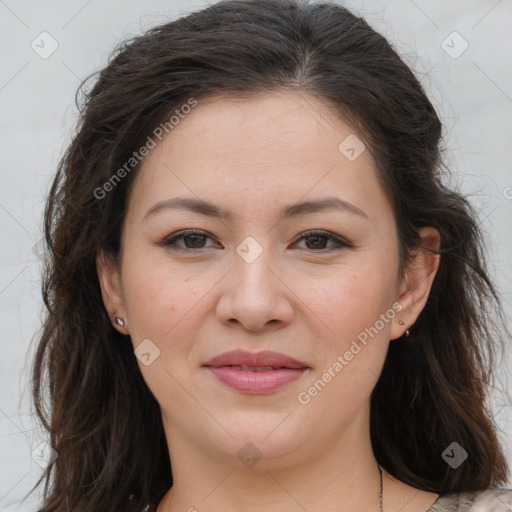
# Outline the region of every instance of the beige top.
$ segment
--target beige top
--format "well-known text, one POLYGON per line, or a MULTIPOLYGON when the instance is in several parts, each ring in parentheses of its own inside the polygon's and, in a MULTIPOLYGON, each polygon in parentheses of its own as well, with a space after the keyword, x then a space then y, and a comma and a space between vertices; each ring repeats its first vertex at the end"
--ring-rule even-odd
POLYGON ((425 512, 512 512, 512 489, 486 489, 488 490, 469 492, 441 494, 431 507, 425 512))

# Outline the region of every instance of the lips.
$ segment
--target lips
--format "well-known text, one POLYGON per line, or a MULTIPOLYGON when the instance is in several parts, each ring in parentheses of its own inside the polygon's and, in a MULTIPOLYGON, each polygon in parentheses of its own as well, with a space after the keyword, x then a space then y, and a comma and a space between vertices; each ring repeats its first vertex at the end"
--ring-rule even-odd
POLYGON ((242 393, 251 394, 262 394, 274 392, 300 378, 310 366, 295 359, 280 353, 269 351, 254 353, 236 350, 215 357, 203 366, 223 385, 242 393))
POLYGON ((307 368, 309 366, 287 355, 271 351, 263 351, 255 353, 239 350, 227 352, 215 357, 204 365, 208 367, 232 367, 235 369, 243 371, 270 371, 280 369, 298 369, 307 368))

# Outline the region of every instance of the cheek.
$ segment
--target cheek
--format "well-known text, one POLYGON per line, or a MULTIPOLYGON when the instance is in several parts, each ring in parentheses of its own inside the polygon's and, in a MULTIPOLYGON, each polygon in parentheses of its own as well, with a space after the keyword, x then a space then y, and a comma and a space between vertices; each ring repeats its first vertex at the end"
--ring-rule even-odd
POLYGON ((330 269, 328 276, 313 276, 306 279, 302 277, 302 285, 297 294, 305 304, 318 318, 323 324, 326 331, 332 337, 336 336, 339 345, 343 345, 356 337, 361 332, 374 325, 381 315, 386 313, 392 305, 396 283, 396 275, 390 271, 391 266, 377 258, 363 258, 356 265, 330 269))
POLYGON ((397 265, 398 252, 394 253, 391 248, 387 254, 368 253, 355 264, 334 272, 330 278, 317 281, 312 309, 325 324, 324 332, 333 343, 324 345, 324 357, 316 370, 313 382, 318 379, 327 384, 316 399, 316 406, 321 409, 331 403, 343 404, 343 408, 331 412, 339 421, 343 421, 349 411, 355 411, 368 399, 376 383, 386 356, 389 338, 389 330, 396 311, 392 307, 397 276, 391 269, 397 265))
MULTIPOLYGON (((181 269, 177 269, 166 261, 152 262, 141 253, 140 255, 133 254, 123 262, 123 288, 125 304, 130 322, 130 333, 135 345, 139 339, 149 338, 160 344, 175 331, 181 329, 183 320, 194 311, 194 306, 204 294, 202 288, 207 286, 207 276, 202 275, 200 279, 195 279, 181 269)), ((200 308, 200 303, 195 306, 200 308)))
MULTIPOLYGON (((133 253, 123 261, 123 291, 132 343, 135 348, 144 340, 149 339, 159 350, 158 355, 148 366, 139 361, 139 367, 147 384, 159 403, 163 404, 172 396, 178 411, 184 409, 189 398, 178 383, 185 383, 189 377, 186 362, 201 325, 201 319, 205 314, 201 299, 214 284, 209 284, 207 275, 195 273, 191 275, 165 261, 153 261, 141 252, 140 254, 133 253)), ((155 349, 150 348, 151 358, 156 354, 155 349)))
POLYGON ((331 434, 335 436, 340 424, 344 424, 354 417, 368 401, 379 376, 386 356, 391 320, 384 321, 380 320, 380 315, 390 311, 394 313, 392 306, 393 296, 390 292, 393 284, 387 273, 383 275, 377 267, 370 271, 368 266, 362 266, 361 271, 341 272, 317 286, 315 294, 305 301, 314 314, 315 322, 319 330, 316 336, 320 349, 315 372, 302 388, 302 399, 311 401, 303 411, 313 420, 329 409, 329 425, 325 428, 332 428, 331 434))

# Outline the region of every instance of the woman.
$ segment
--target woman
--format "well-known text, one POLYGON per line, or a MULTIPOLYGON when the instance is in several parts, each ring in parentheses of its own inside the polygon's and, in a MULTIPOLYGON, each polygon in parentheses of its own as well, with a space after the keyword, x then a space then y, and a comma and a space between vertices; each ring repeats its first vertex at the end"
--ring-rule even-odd
POLYGON ((362 19, 334 3, 305 4, 289 0, 228 0, 155 28, 121 46, 86 97, 78 132, 62 161, 48 199, 45 222, 50 258, 43 291, 48 312, 34 365, 34 401, 58 456, 48 470, 42 511, 263 511, 300 510, 444 512, 454 510, 512 510, 512 491, 498 488, 507 481, 507 467, 485 399, 492 377, 494 357, 506 333, 496 292, 484 264, 481 235, 470 204, 441 183, 440 120, 416 78, 387 42, 362 19), (43 409, 44 375, 48 376, 50 411, 43 409))

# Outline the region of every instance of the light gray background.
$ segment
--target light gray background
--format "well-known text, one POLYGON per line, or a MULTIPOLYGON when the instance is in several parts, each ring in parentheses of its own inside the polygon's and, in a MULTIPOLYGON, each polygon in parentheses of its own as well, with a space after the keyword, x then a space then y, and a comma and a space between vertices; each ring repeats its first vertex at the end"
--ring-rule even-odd
MULTIPOLYGON (((206 5, 203 1, 116 0, 112 1, 52 1, 0 0, 0 31, 2 63, 0 71, 0 108, 3 126, 0 148, 0 224, 1 228, 0 309, 0 511, 35 510, 37 493, 20 505, 21 499, 43 472, 31 453, 45 438, 33 419, 27 380, 33 349, 32 338, 40 325, 42 309, 37 251, 45 193, 65 145, 70 139, 77 114, 73 97, 81 79, 104 66, 115 44, 152 26, 206 5), (58 45, 57 51, 44 59, 30 46, 34 40, 39 52, 50 51, 51 40, 40 33, 47 31, 58 45)), ((471 198, 489 235, 490 265, 506 302, 509 325, 512 317, 511 294, 512 246, 509 235, 512 216, 512 142, 511 138, 512 110, 511 60, 512 4, 510 0, 397 0, 393 1, 369 0, 344 3, 363 15, 378 30, 392 40, 399 51, 416 70, 445 123, 446 156, 458 184, 471 198), (459 56, 467 43, 469 47, 459 56)), ((492 401, 509 459, 512 464, 512 410, 509 400, 501 395, 492 401)), ((502 374, 511 365, 503 363, 502 374)))

